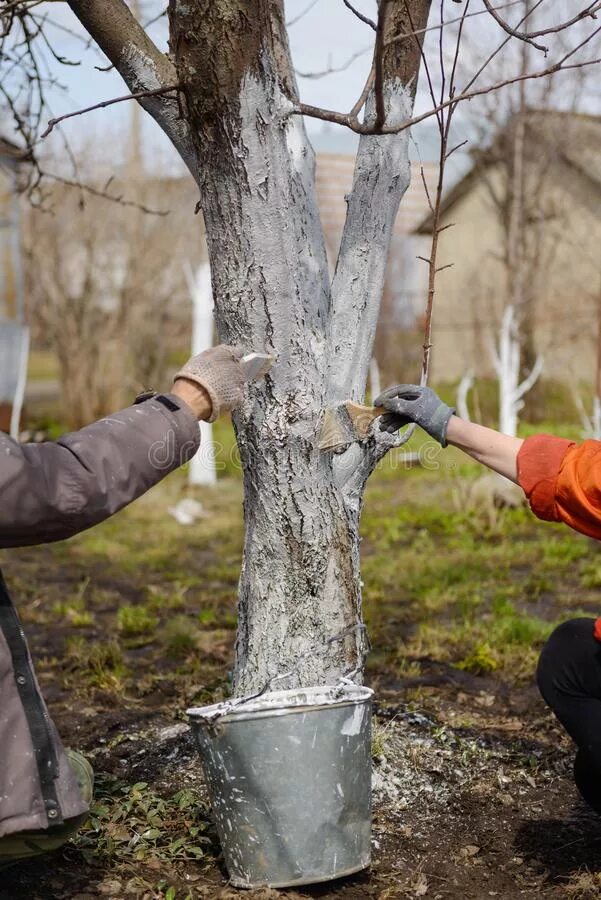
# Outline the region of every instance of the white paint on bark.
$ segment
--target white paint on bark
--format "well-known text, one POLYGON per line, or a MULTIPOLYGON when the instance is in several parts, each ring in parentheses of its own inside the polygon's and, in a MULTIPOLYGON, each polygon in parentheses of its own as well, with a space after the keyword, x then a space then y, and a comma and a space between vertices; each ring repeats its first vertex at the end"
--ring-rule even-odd
POLYGON ((468 399, 468 395, 474 384, 474 374, 472 370, 468 370, 462 377, 458 386, 456 399, 457 415, 461 418, 467 421, 471 421, 471 417, 469 412, 468 399))
MULTIPOLYGON (((331 401, 340 402, 350 398, 358 401, 363 398, 383 288, 390 241, 400 201, 410 182, 410 166, 408 148, 409 134, 404 131, 399 134, 361 137, 357 155, 352 190, 348 199, 347 214, 332 289, 332 312, 329 355, 330 359, 328 391, 331 401)), ((397 79, 385 84, 385 100, 387 112, 387 124, 395 125, 410 116, 413 102, 410 90, 397 79)), ((369 104, 366 119, 373 117, 373 97, 369 104)))
MULTIPOLYGON (((195 179, 197 179, 197 165, 196 156, 187 124, 182 114, 174 91, 167 94, 143 98, 139 101, 141 105, 155 120, 172 142, 195 179)), ((126 82, 132 93, 155 90, 161 87, 163 83, 154 60, 132 41, 128 41, 124 45, 118 67, 120 73, 126 82)))
POLYGON ((310 152, 301 119, 296 116, 291 116, 286 125, 288 147, 290 156, 294 169, 298 172, 302 172, 306 164, 310 152))
POLYGON ((263 76, 247 74, 237 102, 224 126, 228 137, 214 157, 215 146, 209 145, 201 162, 201 189, 213 278, 216 317, 220 338, 250 350, 268 350, 277 360, 267 377, 250 388, 246 404, 234 417, 244 474, 246 534, 240 584, 239 622, 235 674, 235 693, 246 693, 263 686, 272 676, 291 670, 311 646, 325 645, 308 658, 285 686, 332 683, 344 672, 355 668, 361 654, 363 637, 360 632, 328 647, 323 642, 360 618, 360 591, 358 567, 358 509, 348 508, 335 480, 330 458, 316 450, 316 436, 325 399, 327 363, 325 342, 329 301, 328 271, 314 188, 313 155, 300 121, 291 129, 288 118, 289 105, 264 59, 263 76))
MULTIPOLYGON (((195 157, 190 167, 199 182, 212 273, 215 317, 220 339, 252 351, 269 351, 277 360, 265 378, 249 387, 244 405, 233 417, 244 474, 245 543, 239 590, 239 623, 234 674, 235 694, 253 693, 282 672, 295 672, 282 687, 333 683, 346 672, 360 672, 365 640, 363 630, 355 629, 340 642, 325 642, 362 619, 358 524, 364 487, 373 459, 357 446, 336 460, 318 450, 315 443, 324 407, 339 397, 359 396, 364 390, 392 228, 398 204, 410 178, 406 135, 362 138, 333 294, 315 193, 313 153, 301 117, 294 117, 275 68, 273 49, 263 51, 241 77, 237 95, 229 90, 237 78, 236 61, 225 53, 220 62, 228 89, 219 93, 217 114, 207 123, 204 111, 191 105, 188 118, 194 130, 195 157)), ((194 83, 198 52, 185 31, 173 35, 179 81, 194 83)), ((403 118, 411 109, 411 92, 393 81, 385 87, 390 121, 403 118)), ((137 77, 148 77, 136 56, 137 77)))
POLYGON ((582 437, 585 439, 601 440, 601 400, 598 396, 594 396, 592 406, 592 411, 590 415, 585 407, 581 396, 575 383, 571 383, 572 395, 581 419, 582 427, 582 437))

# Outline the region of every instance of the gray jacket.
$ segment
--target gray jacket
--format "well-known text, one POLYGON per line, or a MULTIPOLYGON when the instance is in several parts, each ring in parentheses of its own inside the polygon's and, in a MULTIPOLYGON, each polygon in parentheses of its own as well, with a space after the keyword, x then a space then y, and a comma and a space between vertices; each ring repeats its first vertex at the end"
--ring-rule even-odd
MULTIPOLYGON (((124 410, 49 444, 21 445, 0 434, 0 547, 12 547, 61 540, 88 528, 114 514, 195 454, 199 444, 199 426, 190 409, 173 395, 160 395, 124 410)), ((34 673, 25 638, 5 584, 0 573, 0 837, 24 830, 45 828, 86 812, 87 807, 79 792, 54 725, 50 719, 34 673)))

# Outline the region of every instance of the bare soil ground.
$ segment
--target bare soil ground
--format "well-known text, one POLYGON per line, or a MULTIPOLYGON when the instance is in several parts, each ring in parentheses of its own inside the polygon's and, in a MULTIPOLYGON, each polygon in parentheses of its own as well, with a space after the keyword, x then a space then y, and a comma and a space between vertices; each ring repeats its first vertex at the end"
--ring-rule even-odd
MULTIPOLYGON (((572 747, 537 695, 533 674, 537 651, 555 622, 578 611, 593 613, 599 573, 595 547, 583 538, 533 522, 526 511, 479 517, 458 509, 448 482, 436 490, 422 473, 394 477, 380 473, 366 505, 363 548, 367 618, 374 648, 367 679, 375 690, 373 863, 369 871, 355 877, 302 890, 245 892, 249 898, 379 898, 601 898, 601 821, 581 804, 571 781, 572 747)), ((226 478, 220 492, 204 496, 207 517, 188 529, 176 524, 165 512, 184 490, 177 478, 100 528, 58 546, 18 550, 1 558, 25 625, 43 689, 64 742, 89 754, 98 778, 96 805, 87 828, 60 853, 1 873, 1 900, 85 900, 102 897, 172 900, 245 897, 227 885, 198 760, 182 711, 189 705, 226 697, 235 630, 235 594, 241 542, 238 481, 226 478)))

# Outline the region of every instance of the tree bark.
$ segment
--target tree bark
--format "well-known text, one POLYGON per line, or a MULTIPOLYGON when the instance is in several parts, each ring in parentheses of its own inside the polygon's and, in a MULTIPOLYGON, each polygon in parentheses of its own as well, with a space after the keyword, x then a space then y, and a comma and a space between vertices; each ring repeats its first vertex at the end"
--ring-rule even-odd
MULTIPOLYGON (((279 674, 294 670, 277 688, 334 682, 344 673, 361 668, 365 640, 361 625, 361 585, 359 569, 359 519, 365 479, 389 444, 372 440, 335 458, 317 451, 316 438, 325 406, 363 394, 392 228, 398 205, 409 179, 406 135, 362 138, 340 257, 332 290, 314 186, 314 158, 301 118, 291 112, 297 99, 281 0, 170 0, 170 61, 183 92, 187 162, 199 186, 212 272, 216 322, 220 339, 250 350, 273 352, 277 361, 264 380, 250 387, 247 403, 233 416, 244 476, 245 547, 241 576, 234 688, 237 694, 254 691, 279 674), (345 640, 326 643, 344 630, 345 640)), ((387 50, 383 68, 383 100, 388 117, 410 115, 419 65, 419 49, 404 41, 387 50)), ((387 28, 400 30, 404 0, 388 0, 387 28)), ((415 0, 414 27, 425 25, 430 0, 415 0)))

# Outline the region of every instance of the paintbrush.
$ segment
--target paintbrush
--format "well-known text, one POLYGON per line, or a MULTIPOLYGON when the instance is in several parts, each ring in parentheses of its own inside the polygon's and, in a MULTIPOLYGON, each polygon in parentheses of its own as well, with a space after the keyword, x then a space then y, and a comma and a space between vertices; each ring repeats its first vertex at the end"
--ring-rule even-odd
POLYGON ((386 412, 383 407, 365 406, 352 401, 348 401, 338 407, 326 409, 322 423, 318 441, 318 448, 323 451, 335 451, 357 441, 361 441, 365 439, 374 420, 386 412))
POLYGON ((246 355, 239 361, 244 374, 245 380, 252 381, 264 376, 274 363, 275 359, 272 355, 261 353, 251 353, 246 355))

